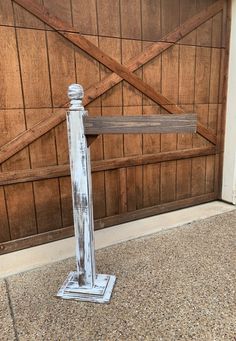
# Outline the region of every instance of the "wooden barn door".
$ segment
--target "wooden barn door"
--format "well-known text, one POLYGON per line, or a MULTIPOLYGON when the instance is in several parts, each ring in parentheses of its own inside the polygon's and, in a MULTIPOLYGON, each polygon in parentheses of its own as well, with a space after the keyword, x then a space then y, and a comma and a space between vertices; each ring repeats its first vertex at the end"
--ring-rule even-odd
POLYGON ((0 76, 1 97, 0 102, 0 160, 1 164, 0 183, 0 252, 4 253, 73 235, 72 212, 65 115, 68 85, 75 82, 82 84, 85 89, 85 104, 90 115, 159 115, 167 113, 196 112, 198 116, 198 134, 102 135, 91 145, 94 196, 95 226, 99 228, 221 198, 221 168, 225 104, 225 83, 227 66, 229 7, 226 0, 79 0, 5 0, 0 2, 0 59, 3 67, 0 76))

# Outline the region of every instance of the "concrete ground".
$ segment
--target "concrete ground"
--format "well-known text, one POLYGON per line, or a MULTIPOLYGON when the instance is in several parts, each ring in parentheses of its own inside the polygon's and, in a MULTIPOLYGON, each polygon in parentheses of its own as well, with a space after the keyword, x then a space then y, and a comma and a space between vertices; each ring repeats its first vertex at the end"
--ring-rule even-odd
POLYGON ((236 341, 236 209, 234 211, 158 233, 148 237, 134 240, 96 251, 97 268, 99 273, 113 273, 118 277, 110 305, 105 305, 63 300, 53 297, 69 272, 75 268, 75 259, 69 259, 42 267, 38 269, 12 276, 0 281, 0 340, 40 340, 117 341, 142 340, 165 341, 188 340, 205 341, 236 341))

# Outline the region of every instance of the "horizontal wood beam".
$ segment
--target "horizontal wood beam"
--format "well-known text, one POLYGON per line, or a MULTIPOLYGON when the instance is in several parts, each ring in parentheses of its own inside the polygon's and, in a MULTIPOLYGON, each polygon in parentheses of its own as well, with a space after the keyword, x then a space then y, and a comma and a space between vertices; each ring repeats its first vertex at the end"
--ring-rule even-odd
POLYGON ((85 131, 86 135, 113 134, 123 134, 129 133, 133 134, 140 133, 146 134, 151 133, 196 133, 197 118, 197 114, 182 114, 180 115, 175 115, 131 116, 113 116, 93 117, 85 116, 84 119, 85 131))
POLYGON ((92 161, 92 171, 94 172, 114 169, 126 167, 137 166, 151 164, 168 161, 178 160, 198 157, 202 156, 215 155, 216 153, 216 148, 213 146, 208 148, 204 147, 191 149, 186 149, 178 150, 167 152, 163 152, 156 154, 148 154, 129 157, 125 157, 121 158, 104 160, 98 161, 92 161))
POLYGON ((171 202, 161 204, 150 207, 128 212, 122 213, 117 215, 99 219, 95 220, 95 229, 97 230, 102 229, 106 227, 124 223, 135 220, 141 219, 155 215, 164 213, 187 207, 204 203, 218 199, 217 193, 212 192, 194 197, 192 197, 171 202))
MULTIPOLYGON (((172 46, 178 41, 223 9, 224 1, 220 0, 214 3, 210 6, 190 18, 177 28, 162 38, 165 41, 171 41, 169 42, 157 42, 152 44, 152 45, 136 56, 130 59, 125 65, 131 72, 136 70, 172 46)), ((65 113, 60 113, 56 112, 49 118, 43 120, 19 135, 14 139, 0 148, 0 164, 2 163, 40 137, 61 123, 65 120, 65 113)), ((87 105, 117 84, 122 81, 121 77, 114 73, 95 84, 86 90, 84 98, 84 105, 87 105)), ((200 124, 198 124, 197 132, 205 138, 214 144, 216 144, 216 135, 208 129, 206 134, 206 128, 200 124)), ((67 107, 68 102, 60 106, 62 107, 67 107)))
MULTIPOLYGON (((126 167, 144 165, 151 164, 168 161, 185 159, 198 157, 202 156, 215 155, 216 153, 216 147, 211 147, 205 148, 186 149, 169 152, 164 152, 157 154, 148 154, 144 155, 120 158, 97 161, 92 161, 92 172, 96 172, 126 167)), ((27 170, 4 172, 0 173, 0 185, 7 185, 26 182, 42 180, 53 178, 68 176, 70 175, 70 168, 68 164, 63 165, 45 167, 27 170)))
MULTIPOLYGON (((134 211, 128 212, 105 218, 95 220, 95 229, 97 230, 114 225, 147 217, 167 212, 194 205, 201 204, 207 202, 212 201, 218 198, 215 193, 211 193, 198 196, 158 205, 134 211)), ((11 241, 7 241, 0 244, 0 255, 34 246, 41 245, 50 242, 74 236, 74 230, 73 226, 69 226, 51 231, 42 233, 35 235, 26 237, 11 241)))

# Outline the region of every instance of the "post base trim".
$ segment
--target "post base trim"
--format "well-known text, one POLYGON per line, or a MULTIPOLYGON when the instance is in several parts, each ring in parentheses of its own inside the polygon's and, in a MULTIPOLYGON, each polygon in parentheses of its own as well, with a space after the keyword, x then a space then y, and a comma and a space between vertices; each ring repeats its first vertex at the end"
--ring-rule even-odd
POLYGON ((67 278, 58 292, 56 296, 60 298, 67 299, 92 302, 99 303, 109 303, 111 298, 113 288, 115 284, 116 278, 114 275, 100 274, 96 275, 94 287, 79 286, 79 285, 76 279, 76 272, 70 272, 67 278))

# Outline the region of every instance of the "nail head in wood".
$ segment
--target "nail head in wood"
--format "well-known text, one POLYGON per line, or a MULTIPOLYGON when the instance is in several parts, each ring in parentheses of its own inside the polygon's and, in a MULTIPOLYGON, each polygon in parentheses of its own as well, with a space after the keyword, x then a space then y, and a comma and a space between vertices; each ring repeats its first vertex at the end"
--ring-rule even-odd
POLYGON ((84 91, 83 87, 79 84, 71 84, 68 88, 68 96, 70 100, 70 105, 69 110, 73 110, 77 111, 80 110, 84 110, 84 108, 82 104, 82 102, 84 95, 84 91))

